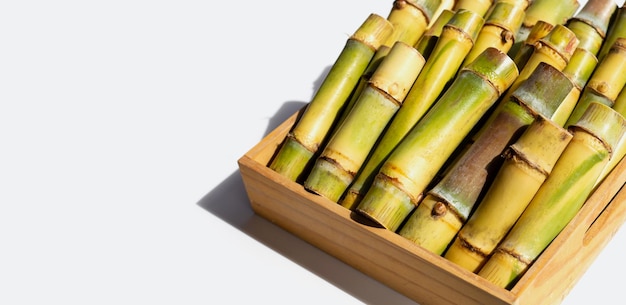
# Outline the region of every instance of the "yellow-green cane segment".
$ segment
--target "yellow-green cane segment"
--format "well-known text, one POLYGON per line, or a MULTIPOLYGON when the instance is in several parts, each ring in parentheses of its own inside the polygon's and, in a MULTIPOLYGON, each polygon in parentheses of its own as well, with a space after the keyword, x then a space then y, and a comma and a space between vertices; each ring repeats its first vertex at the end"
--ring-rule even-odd
POLYGON ((377 173, 371 186, 355 210, 365 215, 389 230, 396 231, 402 222, 420 201, 427 186, 440 168, 464 138, 505 89, 506 90, 517 76, 518 72, 512 60, 504 53, 494 48, 488 48, 485 52, 463 70, 428 112, 403 139, 384 162, 377 173))
POLYGON ((523 69, 530 56, 531 56, 535 49, 536 43, 541 39, 548 35, 555 25, 549 23, 545 21, 539 20, 529 31, 525 40, 521 41, 515 41, 513 45, 510 49, 508 53, 514 60, 514 61, 520 70, 523 69))
POLYGON ((574 52, 568 63, 562 72, 566 76, 572 81, 573 85, 570 93, 555 112, 551 118, 553 121, 561 126, 566 126, 566 123, 579 101, 582 91, 597 65, 597 59, 592 52, 582 48, 577 48, 574 52))
POLYGON ((347 102, 349 97, 376 51, 387 37, 391 34, 393 27, 385 18, 375 14, 370 14, 352 36, 347 40, 346 44, 324 80, 305 110, 288 135, 269 165, 270 168, 293 181, 299 181, 304 178, 317 153, 343 108, 347 102))
POLYGON ((461 153, 439 181, 428 192, 424 199, 399 231, 400 235, 433 252, 438 254, 450 244, 470 215, 475 205, 489 186, 503 161, 501 155, 508 145, 515 140, 538 116, 551 117, 574 86, 569 79, 555 68, 545 63, 541 63, 529 78, 521 84, 498 114, 485 128, 485 132, 467 149, 461 153))
POLYGON ((352 110, 334 133, 316 161, 304 184, 305 189, 337 202, 352 181, 362 165, 377 139, 400 106, 409 89, 422 69, 425 61, 416 49, 406 43, 397 41, 372 75, 367 85, 360 95, 352 110))
POLYGON ((564 25, 576 12, 579 9, 580 5, 579 1, 575 0, 532 0, 525 12, 525 17, 522 25, 520 29, 516 34, 516 41, 523 41, 527 39, 528 34, 535 24, 541 20, 553 25, 564 25))
POLYGON ((506 53, 509 51, 514 42, 515 34, 519 29, 523 20, 524 14, 524 6, 520 3, 518 3, 500 0, 496 1, 477 37, 476 42, 464 60, 462 66, 466 66, 488 47, 494 47, 506 53))
POLYGON ((387 46, 392 47, 396 41, 401 41, 413 46, 424 33, 428 29, 428 25, 436 9, 440 6, 441 0, 395 0, 391 10, 386 19, 393 25, 394 29, 392 33, 382 44, 387 46))
POLYGON ((589 0, 576 15, 567 21, 566 26, 575 33, 580 42, 578 47, 588 50, 596 56, 600 50, 606 35, 607 30, 612 16, 617 8, 617 5, 614 0, 589 0))
POLYGON ((455 13, 449 22, 445 25, 434 49, 404 100, 402 105, 386 129, 357 176, 349 191, 353 194, 346 195, 346 199, 342 200, 341 205, 347 207, 354 207, 360 199, 362 188, 367 189, 379 167, 389 154, 414 125, 418 122, 439 96, 447 85, 454 77, 464 58, 471 48, 478 32, 484 22, 483 18, 470 11, 464 10, 455 13))
POLYGON ((483 17, 485 17, 487 13, 492 6, 495 0, 457 0, 454 5, 452 9, 454 11, 465 10, 469 10, 483 17))
MULTIPOLYGON (((608 163, 600 175, 594 189, 606 178, 617 165, 626 155, 626 134, 622 136, 622 137, 618 143, 608 163)), ((626 86, 625 86, 617 97, 614 103, 612 108, 619 113, 626 117, 626 86)))
POLYGON ((341 113, 340 117, 337 121, 334 126, 335 130, 343 121, 349 112, 350 112, 364 88, 365 88, 371 77, 374 72, 391 49, 391 46, 381 45, 375 53, 370 62, 361 76, 357 85, 352 92, 348 101, 341 113))
POLYGON ((573 135, 561 126, 539 115, 530 125, 515 143, 510 146, 504 153, 505 160, 484 197, 445 253, 445 258, 472 272, 477 272, 525 209, 552 170, 557 160, 571 139, 573 135))
POLYGON ((610 51, 598 64, 583 90, 582 95, 580 99, 569 118, 566 125, 576 123, 591 102, 601 100, 607 105, 612 107, 616 98, 622 89, 626 84, 626 56, 626 38, 618 38, 614 43, 610 51))
POLYGON ((552 241, 577 213, 592 191, 599 175, 607 163, 614 148, 626 129, 626 122, 623 116, 606 105, 593 102, 577 123, 569 127, 573 137, 557 161, 552 171, 515 224, 481 269, 478 274, 499 287, 511 289, 519 279, 552 241))
POLYGON ((427 60, 432 52, 443 30, 443 27, 451 20, 455 13, 451 10, 444 10, 435 21, 415 44, 415 47, 427 60))
POLYGON ((609 52, 616 40, 621 37, 626 37, 626 4, 622 4, 622 5, 614 14, 612 21, 610 22, 608 30, 602 46, 597 56, 599 61, 602 61, 603 59, 609 52))

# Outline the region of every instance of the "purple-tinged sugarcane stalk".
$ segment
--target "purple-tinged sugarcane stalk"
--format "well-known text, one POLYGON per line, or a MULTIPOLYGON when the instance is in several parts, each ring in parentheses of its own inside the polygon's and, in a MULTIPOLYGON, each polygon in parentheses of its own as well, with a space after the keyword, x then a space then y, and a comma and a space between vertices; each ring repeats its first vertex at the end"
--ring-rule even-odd
POLYGON ((597 101, 602 100, 608 107, 613 107, 614 102, 621 90, 626 84, 626 38, 618 38, 614 43, 610 51, 598 64, 586 85, 577 104, 569 118, 566 125, 575 123, 582 116, 589 104, 593 101, 597 101))
POLYGON ((395 0, 389 13, 387 19, 393 26, 393 32, 382 44, 392 48, 396 41, 400 41, 413 46, 424 33, 428 29, 428 25, 435 11, 441 5, 441 0, 395 0))
POLYGON ((571 139, 573 135, 561 126, 556 124, 551 120, 538 116, 516 142, 506 149, 503 155, 505 160, 484 197, 444 254, 445 258, 472 272, 477 272, 481 267, 520 216, 552 170, 557 160, 571 139))
POLYGON ((503 289, 511 289, 519 279, 552 241, 578 212, 589 196, 602 170, 607 163, 614 148, 626 129, 626 123, 623 116, 606 105, 593 102, 578 122, 568 128, 573 133, 573 137, 557 161, 552 171, 515 224, 477 274, 503 289))
POLYGON ((479 33, 475 43, 463 62, 462 66, 466 66, 488 47, 494 47, 506 53, 509 51, 514 42, 515 34, 519 29, 523 20, 525 7, 522 2, 512 2, 504 0, 497 0, 486 19, 485 23, 479 33))
POLYGON ((622 6, 615 12, 611 22, 610 22, 608 31, 601 48, 597 56, 599 61, 602 61, 604 57, 608 54, 611 48, 617 39, 621 37, 626 37, 626 4, 622 4, 622 6))
POLYGON ((503 161, 501 154, 539 115, 550 119, 574 86, 566 76, 553 67, 545 63, 541 63, 530 77, 519 86, 495 118, 484 128, 485 132, 466 150, 458 157, 453 165, 447 169, 443 178, 433 186, 402 227, 399 234, 433 253, 442 254, 467 220, 476 203, 480 201, 482 194, 486 191, 503 161))
POLYGON ((373 74, 367 85, 363 90, 353 108, 344 121, 333 134, 321 153, 304 183, 305 189, 338 203, 341 196, 351 183, 382 132, 401 105, 408 91, 423 67, 425 61, 421 54, 411 45, 398 41, 394 45, 390 51, 373 74))
POLYGON ((506 54, 494 48, 488 48, 459 74, 450 86, 427 113, 403 139, 384 162, 377 173, 371 186, 357 207, 357 211, 391 231, 396 231, 402 222, 420 201, 427 186, 448 158, 474 126, 519 74, 513 62, 506 54))
POLYGON ((290 180, 300 182, 306 175, 325 139, 336 121, 363 73, 379 47, 386 38, 391 34, 393 27, 385 18, 371 13, 361 25, 349 39, 321 85, 295 125, 288 134, 270 163, 269 167, 290 180))
POLYGON ((472 47, 475 38, 484 21, 482 17, 470 11, 464 10, 455 13, 451 19, 443 28, 442 33, 431 55, 427 60, 422 70, 411 88, 402 105, 386 129, 357 176, 346 197, 342 200, 341 205, 352 209, 360 198, 362 189, 368 187, 379 167, 389 154, 408 132, 422 117, 443 91, 445 86, 454 78, 464 58, 472 47))
POLYGON ((580 42, 578 47, 588 50, 596 56, 600 50, 606 35, 607 30, 612 16, 617 8, 617 5, 614 0, 589 0, 578 13, 567 21, 566 26, 575 33, 580 42))

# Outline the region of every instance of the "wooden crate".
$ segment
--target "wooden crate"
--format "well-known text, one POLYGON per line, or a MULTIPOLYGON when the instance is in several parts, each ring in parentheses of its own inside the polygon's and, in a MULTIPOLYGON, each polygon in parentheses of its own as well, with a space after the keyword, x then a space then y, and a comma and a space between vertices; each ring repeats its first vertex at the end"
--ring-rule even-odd
POLYGON ((560 304, 565 297, 604 247, 626 220, 626 191, 622 190, 626 179, 626 161, 622 161, 596 190, 576 216, 564 229, 511 290, 501 288, 437 255, 425 250, 391 231, 362 223, 358 215, 327 199, 308 192, 301 185, 283 177, 266 166, 297 118, 297 113, 274 130, 238 160, 239 169, 253 210, 259 215, 395 290, 422 305, 462 304, 467 305, 508 304, 560 304))

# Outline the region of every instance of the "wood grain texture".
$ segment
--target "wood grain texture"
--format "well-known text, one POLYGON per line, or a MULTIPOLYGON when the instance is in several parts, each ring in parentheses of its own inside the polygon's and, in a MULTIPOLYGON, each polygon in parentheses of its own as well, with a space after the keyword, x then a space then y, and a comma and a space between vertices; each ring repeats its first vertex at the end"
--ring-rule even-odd
POLYGON ((283 177, 266 166, 274 153, 297 118, 297 113, 284 122, 238 160, 239 169, 253 210, 261 216, 349 265, 423 305, 445 305, 462 304, 466 305, 507 304, 512 305, 559 304, 626 220, 626 192, 622 190, 626 177, 626 164, 623 160, 596 190, 576 216, 544 252, 511 291, 497 287, 480 277, 416 245, 393 232, 369 224, 349 210, 327 199, 308 192, 300 185, 283 177))

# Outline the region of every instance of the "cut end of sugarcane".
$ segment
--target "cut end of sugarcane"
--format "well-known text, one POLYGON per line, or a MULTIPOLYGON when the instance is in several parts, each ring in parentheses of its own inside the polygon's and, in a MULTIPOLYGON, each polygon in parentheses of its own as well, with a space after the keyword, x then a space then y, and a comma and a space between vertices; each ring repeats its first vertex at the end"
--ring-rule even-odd
POLYGON ((592 102, 577 122, 573 124, 570 128, 580 128, 595 136, 601 140, 610 152, 615 148, 623 135, 626 127, 626 120, 620 113, 608 106, 597 102, 592 102), (612 122, 609 124, 606 122, 612 122))
POLYGON ((292 134, 289 134, 280 148, 278 152, 274 157, 269 166, 269 168, 293 181, 300 182, 303 180, 307 173, 309 166, 314 161, 314 153, 309 150, 292 136, 292 134))
POLYGON ((402 190, 395 185, 391 179, 382 174, 376 176, 371 186, 355 210, 359 213, 389 230, 395 232, 400 226, 405 219, 411 212, 415 208, 415 204, 411 198, 402 190))
POLYGON ((529 264, 522 261, 520 257, 511 254, 500 249, 498 249, 487 261, 483 267, 478 271, 478 275, 486 279, 497 286, 507 289, 511 289, 528 268, 529 264))
POLYGON ((509 88, 519 75, 519 72, 515 63, 507 54, 496 48, 490 47, 485 50, 463 69, 472 71, 485 79, 491 83, 497 91, 499 95, 509 88))
POLYGON ((434 253, 441 255, 452 241, 462 226, 463 222, 458 215, 449 205, 433 195, 427 195, 408 218, 398 233, 402 236, 420 246, 434 253))
POLYGON ((556 24, 548 34, 544 37, 538 40, 547 46, 555 50, 559 54, 568 62, 578 46, 581 41, 576 37, 575 33, 562 24, 556 24))
POLYGON ((314 193, 327 198, 337 203, 341 196, 354 178, 354 174, 346 171, 336 162, 329 158, 321 157, 316 160, 315 164, 311 170, 304 183, 304 188, 310 192, 314 193))
POLYGON ((369 46, 374 50, 377 50, 384 42, 393 32, 393 25, 385 18, 377 14, 370 14, 368 17, 354 33, 350 38, 361 42, 369 46))

